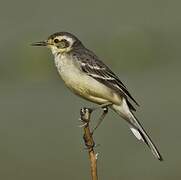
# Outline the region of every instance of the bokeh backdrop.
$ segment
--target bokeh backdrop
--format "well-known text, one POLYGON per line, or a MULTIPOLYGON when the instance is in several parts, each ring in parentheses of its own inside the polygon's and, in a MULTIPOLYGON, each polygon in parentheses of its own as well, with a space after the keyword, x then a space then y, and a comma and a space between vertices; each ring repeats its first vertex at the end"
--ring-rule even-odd
MULTIPOLYGON (((79 109, 83 106, 93 105, 73 95, 65 88, 56 71, 51 53, 48 49, 31 47, 30 43, 46 39, 50 34, 59 31, 68 31, 73 33, 83 41, 84 45, 94 51, 105 63, 111 67, 126 85, 134 97, 140 104, 136 114, 160 150, 165 161, 161 163, 154 158, 148 148, 136 140, 129 130, 126 123, 111 111, 100 128, 96 132, 94 136, 96 143, 101 145, 95 149, 99 153, 98 160, 98 171, 100 179, 109 180, 127 179, 142 180, 177 180, 181 178, 181 136, 180 129, 181 125, 180 110, 181 75, 180 71, 181 61, 181 32, 180 12, 181 1, 175 0, 125 0, 99 1, 93 0, 89 1, 81 0, 72 1, 52 0, 33 0, 29 1, 21 0, 12 1, 8 0, 1 0, 0 5, 0 96, 0 179, 7 180, 28 180, 73 179, 82 180, 89 179, 89 162, 82 138, 82 130, 78 127, 79 109)), ((92 121, 95 123, 100 111, 95 113, 92 121)))

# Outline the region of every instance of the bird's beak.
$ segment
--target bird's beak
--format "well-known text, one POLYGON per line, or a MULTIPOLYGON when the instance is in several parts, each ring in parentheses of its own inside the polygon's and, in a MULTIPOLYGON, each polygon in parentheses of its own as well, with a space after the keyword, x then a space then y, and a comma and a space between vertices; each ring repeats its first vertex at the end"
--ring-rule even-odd
POLYGON ((37 42, 30 44, 33 46, 47 46, 48 44, 48 42, 46 41, 39 41, 41 42, 37 42))

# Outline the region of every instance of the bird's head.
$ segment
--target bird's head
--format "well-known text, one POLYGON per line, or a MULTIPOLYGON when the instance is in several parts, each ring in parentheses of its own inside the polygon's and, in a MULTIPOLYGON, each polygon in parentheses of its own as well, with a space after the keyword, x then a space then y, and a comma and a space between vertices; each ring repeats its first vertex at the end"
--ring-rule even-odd
POLYGON ((74 49, 78 48, 83 46, 80 40, 76 37, 70 33, 66 32, 58 32, 49 36, 47 40, 38 42, 31 44, 34 46, 45 46, 51 49, 51 50, 53 54, 62 53, 67 53, 74 49))

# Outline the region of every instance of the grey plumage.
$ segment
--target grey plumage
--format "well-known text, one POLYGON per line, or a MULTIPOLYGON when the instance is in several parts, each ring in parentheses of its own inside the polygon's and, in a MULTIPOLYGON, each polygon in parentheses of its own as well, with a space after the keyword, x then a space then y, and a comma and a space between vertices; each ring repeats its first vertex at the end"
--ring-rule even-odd
POLYGON ((109 67, 107 66, 101 61, 99 59, 94 53, 89 50, 85 48, 82 48, 72 52, 73 54, 80 63, 82 70, 90 76, 97 80, 98 81, 113 89, 126 99, 129 105, 129 106, 132 110, 136 110, 133 106, 129 101, 128 98, 130 98, 135 104, 139 106, 139 105, 129 92, 126 87, 115 74, 111 71, 109 67))

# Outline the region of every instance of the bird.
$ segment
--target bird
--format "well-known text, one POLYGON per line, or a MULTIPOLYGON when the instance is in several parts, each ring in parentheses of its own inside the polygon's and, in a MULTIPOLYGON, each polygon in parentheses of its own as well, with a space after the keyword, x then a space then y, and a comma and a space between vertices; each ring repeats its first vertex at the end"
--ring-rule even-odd
MULTIPOLYGON (((126 87, 115 73, 105 64, 100 59, 94 52, 85 47, 83 43, 74 35, 68 32, 56 32, 49 36, 46 40, 33 43, 32 46, 39 46, 46 47, 50 49, 54 57, 54 62, 60 76, 64 82, 67 87, 75 94, 89 101, 94 103, 103 108, 104 111, 100 119, 99 124, 108 112, 108 108, 112 109, 115 112, 127 122, 128 126, 137 139, 145 143, 150 149, 152 153, 158 160, 162 161, 163 159, 159 151, 134 114, 135 108, 132 103, 139 106, 138 102, 135 100, 126 87)), ((99 126, 97 124, 96 128, 99 126)))

